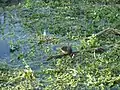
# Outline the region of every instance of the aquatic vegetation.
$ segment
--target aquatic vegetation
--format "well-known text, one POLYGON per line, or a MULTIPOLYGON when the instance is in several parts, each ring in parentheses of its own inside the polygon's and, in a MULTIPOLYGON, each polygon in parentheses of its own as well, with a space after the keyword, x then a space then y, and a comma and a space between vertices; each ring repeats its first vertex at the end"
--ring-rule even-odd
POLYGON ((79 90, 83 89, 90 90, 102 90, 113 89, 120 90, 120 54, 119 56, 120 50, 120 27, 119 23, 120 19, 120 11, 119 13, 120 8, 118 4, 120 2, 117 0, 106 0, 108 1, 102 0, 83 0, 79 1, 79 0, 74 1, 68 0, 26 0, 18 5, 8 6, 4 8, 5 12, 1 16, 5 14, 4 23, 0 23, 1 28, 0 39, 8 41, 10 48, 10 61, 8 64, 4 59, 0 59, 1 63, 0 64, 0 89, 6 90, 16 89, 24 90, 28 89, 39 90, 79 90), (68 46, 68 43, 71 47, 73 52, 77 52, 72 58, 68 55, 64 55, 58 58, 51 58, 52 56, 57 57, 63 53, 59 50, 64 46, 68 46), (46 59, 49 58, 49 60, 46 59))

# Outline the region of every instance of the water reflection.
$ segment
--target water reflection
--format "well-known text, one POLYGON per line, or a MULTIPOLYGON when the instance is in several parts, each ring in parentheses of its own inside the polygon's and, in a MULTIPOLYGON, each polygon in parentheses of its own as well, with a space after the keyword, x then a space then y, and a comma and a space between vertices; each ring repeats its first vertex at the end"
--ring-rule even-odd
POLYGON ((5 14, 3 12, 0 16, 0 24, 3 25, 4 23, 5 18, 5 14))
POLYGON ((4 40, 0 40, 0 59, 5 59, 7 63, 8 62, 10 61, 10 47, 8 43, 6 43, 8 42, 4 40))

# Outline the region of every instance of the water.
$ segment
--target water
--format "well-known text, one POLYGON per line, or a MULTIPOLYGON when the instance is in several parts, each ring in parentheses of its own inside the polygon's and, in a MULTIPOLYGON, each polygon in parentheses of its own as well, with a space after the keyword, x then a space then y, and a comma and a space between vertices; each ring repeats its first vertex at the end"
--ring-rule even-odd
MULTIPOLYGON (((26 62, 32 69, 32 70, 37 71, 35 70, 40 70, 42 65, 44 66, 42 67, 47 67, 48 63, 50 63, 45 60, 51 55, 56 55, 60 54, 59 52, 59 48, 63 45, 68 45, 68 40, 67 42, 66 39, 66 37, 57 36, 53 35, 51 35, 49 31, 49 27, 48 27, 50 22, 47 22, 47 20, 45 20, 44 25, 44 32, 42 32, 44 36, 48 37, 47 38, 51 37, 50 38, 54 37, 62 39, 62 43, 56 44, 49 43, 43 44, 42 43, 43 47, 41 47, 37 44, 37 40, 35 39, 34 38, 34 33, 29 33, 31 32, 27 31, 27 28, 24 28, 22 23, 21 18, 20 18, 17 10, 11 10, 10 12, 6 11, 3 12, 0 16, 0 20, 2 28, 4 29, 3 34, 0 33, 0 39, 5 40, 5 42, 0 42, 2 43, 0 47, 1 47, 0 54, 1 54, 0 57, 2 58, 1 61, 7 63, 10 67, 19 68, 24 68, 25 65, 24 64, 22 58, 20 59, 18 59, 19 54, 23 54, 25 56, 23 56, 26 62), (12 45, 16 47, 17 44, 18 46, 18 50, 13 51, 15 52, 10 52, 10 49, 12 45), (45 52, 46 49, 47 51, 47 48, 50 49, 49 53, 45 52), (33 55, 32 53, 33 51, 33 55)), ((78 45, 80 44, 73 41, 71 42, 69 42, 71 46, 72 45, 78 45)))
POLYGON ((4 40, 0 40, 0 61, 4 60, 4 62, 8 62, 9 64, 10 60, 10 47, 7 41, 4 40))

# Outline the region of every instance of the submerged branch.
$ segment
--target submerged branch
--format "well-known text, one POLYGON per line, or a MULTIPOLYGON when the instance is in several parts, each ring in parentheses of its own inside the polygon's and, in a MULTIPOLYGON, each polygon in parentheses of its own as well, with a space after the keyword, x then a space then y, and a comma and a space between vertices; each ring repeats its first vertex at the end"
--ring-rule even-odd
POLYGON ((79 51, 75 51, 77 52, 73 52, 70 54, 64 54, 52 56, 50 56, 47 60, 60 58, 67 56, 71 56, 71 54, 76 55, 74 54, 81 52, 79 51))

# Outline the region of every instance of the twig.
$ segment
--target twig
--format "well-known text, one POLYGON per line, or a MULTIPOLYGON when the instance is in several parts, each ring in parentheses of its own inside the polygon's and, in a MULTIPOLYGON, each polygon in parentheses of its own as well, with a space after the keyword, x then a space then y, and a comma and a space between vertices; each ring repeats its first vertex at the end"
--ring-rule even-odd
MULTIPOLYGON (((70 54, 60 54, 62 55, 51 56, 46 60, 54 59, 61 58, 65 56, 70 56, 70 54)), ((79 53, 79 51, 74 52, 70 53, 73 54, 73 55, 77 53, 79 53)))

